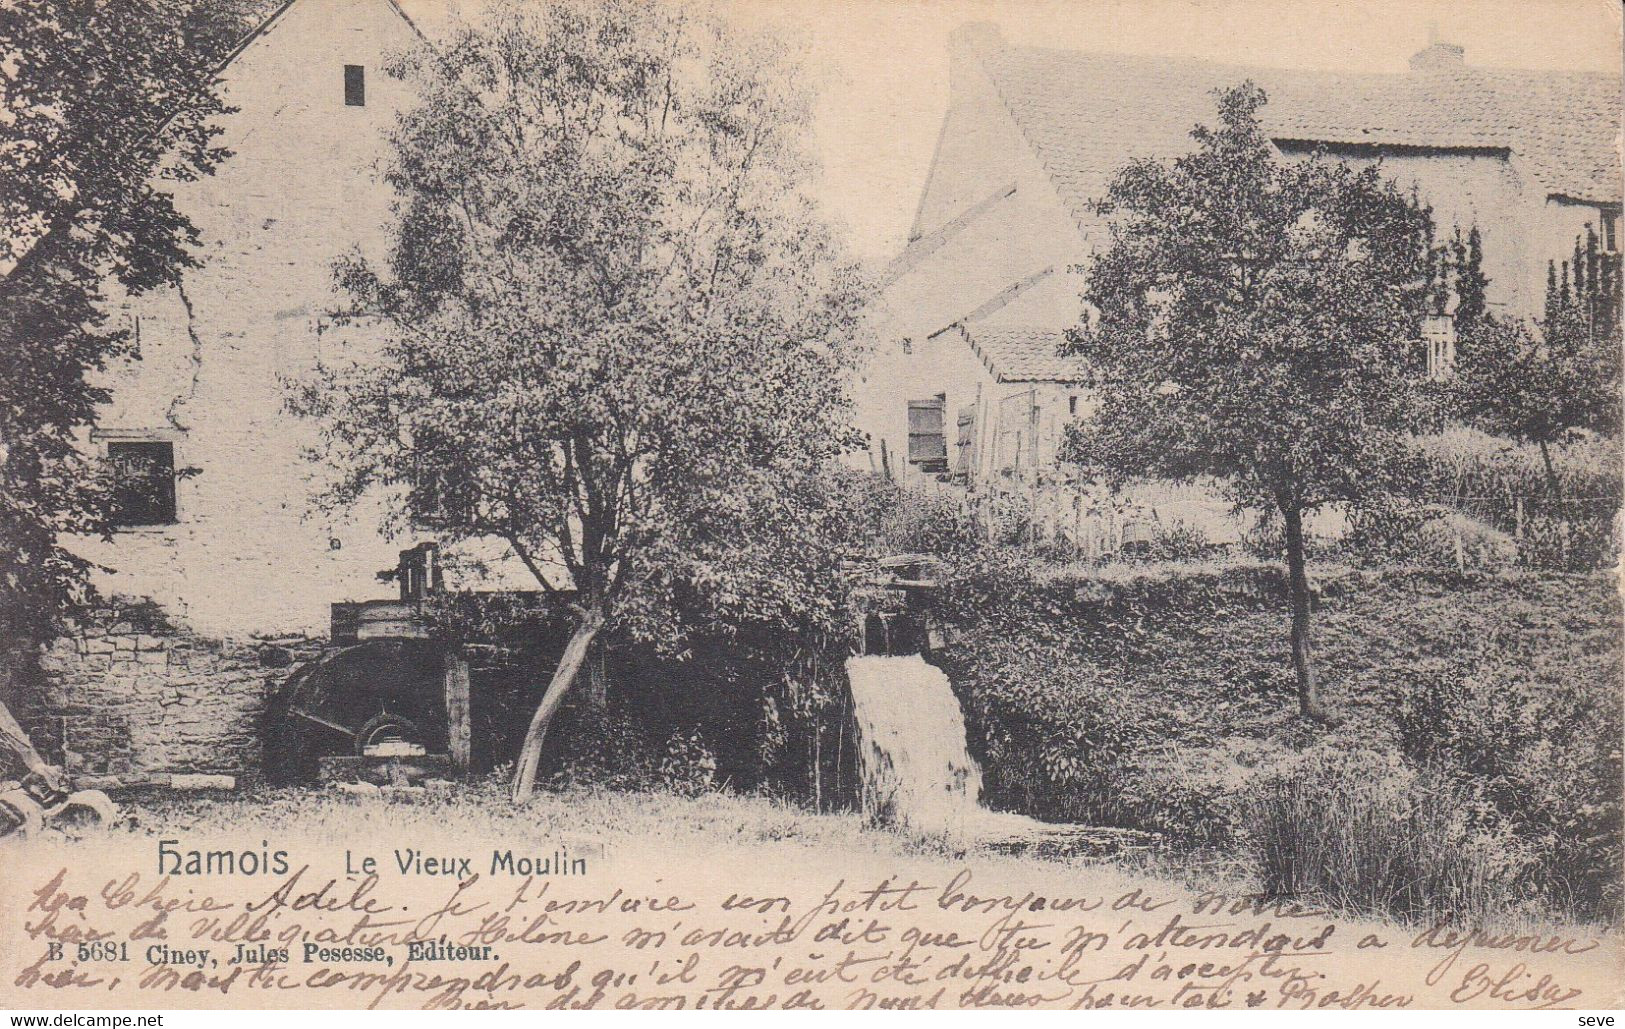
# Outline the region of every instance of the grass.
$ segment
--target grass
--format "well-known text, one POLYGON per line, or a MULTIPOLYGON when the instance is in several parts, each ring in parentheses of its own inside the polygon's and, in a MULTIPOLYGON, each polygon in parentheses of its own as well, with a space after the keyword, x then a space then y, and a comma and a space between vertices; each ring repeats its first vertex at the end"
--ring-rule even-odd
POLYGON ((1451 783, 1439 777, 1372 776, 1346 771, 1334 776, 1274 778, 1256 790, 1248 828, 1265 892, 1275 897, 1316 897, 1336 910, 1380 913, 1411 925, 1450 922, 1476 925, 1517 914, 1522 904, 1511 888, 1517 873, 1516 848, 1505 847, 1505 839, 1481 835, 1468 822, 1469 799, 1451 783))
POLYGON ((366 835, 376 830, 407 831, 422 827, 466 836, 548 839, 564 834, 740 841, 750 843, 792 840, 813 845, 850 842, 862 829, 858 814, 813 815, 777 799, 709 791, 692 796, 653 791, 635 792, 580 786, 540 792, 523 805, 510 802, 506 780, 494 775, 476 782, 437 789, 385 790, 378 794, 353 794, 331 786, 248 789, 240 792, 139 790, 120 796, 120 803, 131 817, 132 830, 213 832, 251 822, 264 830, 322 834, 366 835))
MULTIPOLYGON (((1143 570, 1104 587, 1057 573, 1055 578, 975 623, 964 624, 945 657, 956 686, 972 693, 1008 674, 1055 683, 1052 713, 1065 719, 1100 691, 1124 698, 1150 718, 1159 741, 1185 749, 1215 746, 1222 740, 1298 749, 1305 727, 1295 714, 1286 605, 1253 580, 1276 569, 1245 565, 1206 569, 1182 577, 1170 569, 1143 570), (1116 609, 1107 607, 1125 583, 1137 594, 1116 609), (1159 594, 1181 592, 1184 597, 1165 605, 1159 594), (1072 680, 1086 680, 1096 688, 1074 690, 1072 680)), ((1515 665, 1530 688, 1610 690, 1620 668, 1620 597, 1605 576, 1549 573, 1362 572, 1323 566, 1311 570, 1318 597, 1313 623, 1316 660, 1324 698, 1345 730, 1366 732, 1375 742, 1392 741, 1394 695, 1413 671, 1453 660, 1515 665)))
POLYGON ((953 870, 969 859, 978 866, 1037 871, 1103 891, 1141 888, 1164 894, 1307 897, 1357 921, 1372 918, 1400 925, 1432 924, 1443 910, 1429 899, 1454 889, 1474 902, 1474 927, 1580 929, 1579 924, 1512 902, 1494 876, 1494 854, 1482 851, 1480 864, 1429 865, 1459 841, 1452 803, 1445 795, 1405 797, 1375 789, 1328 798, 1319 784, 1283 789, 1256 812, 1264 854, 1209 849, 1191 853, 1161 849, 1120 851, 1106 858, 1049 851, 1013 854, 964 848, 866 825, 859 814, 819 814, 773 798, 714 791, 691 794, 576 787, 541 792, 523 805, 508 800, 506 783, 491 779, 448 789, 355 795, 332 787, 280 788, 183 793, 152 789, 125 792, 118 798, 126 818, 114 832, 146 837, 312 839, 354 842, 435 839, 548 851, 561 843, 573 849, 597 843, 617 852, 758 855, 757 863, 794 875, 814 869, 839 869, 895 861, 899 867, 953 870))
POLYGON ((1603 574, 1315 567, 1314 645, 1329 723, 1299 717, 1278 570, 1239 562, 1190 568, 1151 567, 1099 577, 1068 569, 1006 576, 959 608, 958 634, 943 660, 969 714, 976 750, 995 803, 1044 817, 1160 831, 1173 848, 1241 863, 1269 890, 1312 894, 1340 907, 1422 922, 1448 908, 1462 922, 1540 902, 1558 919, 1614 922, 1619 916, 1620 596, 1603 574), (1276 782, 1279 771, 1354 751, 1380 758, 1357 775, 1276 782), (1445 749, 1417 754, 1417 733, 1445 749))
POLYGON ((1248 894, 1259 887, 1234 864, 1167 859, 1160 855, 1125 850, 1105 859, 1096 851, 1071 853, 1051 848, 1020 854, 871 826, 859 813, 817 813, 774 797, 709 790, 696 793, 575 786, 543 790, 521 805, 509 800, 507 780, 495 775, 476 782, 437 789, 351 793, 335 787, 290 787, 184 793, 158 789, 126 790, 117 798, 125 817, 113 831, 134 836, 182 836, 188 839, 260 837, 358 841, 447 840, 549 850, 561 841, 574 850, 583 843, 636 854, 716 855, 719 862, 757 853, 760 866, 790 877, 822 869, 932 868, 952 874, 967 860, 979 867, 1046 874, 1101 890, 1155 889, 1161 892, 1248 894))

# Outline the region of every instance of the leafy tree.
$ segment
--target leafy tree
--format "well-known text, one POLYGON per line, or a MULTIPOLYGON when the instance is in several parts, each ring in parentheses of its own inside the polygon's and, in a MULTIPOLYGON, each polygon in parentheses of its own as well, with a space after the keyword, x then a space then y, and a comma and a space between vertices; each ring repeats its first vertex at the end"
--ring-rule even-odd
POLYGON ((1196 150, 1170 162, 1138 160, 1119 171, 1099 209, 1110 218, 1111 242, 1090 268, 1084 297, 1091 315, 1069 334, 1068 349, 1086 357, 1099 411, 1069 434, 1070 456, 1116 483, 1138 476, 1219 481, 1239 507, 1278 513, 1283 522, 1291 601, 1291 645, 1303 714, 1321 713, 1312 656, 1303 518, 1326 504, 1378 501, 1403 486, 1407 439, 1427 425, 1433 405, 1406 360, 1429 302, 1430 217, 1372 166, 1360 169, 1319 157, 1288 164, 1276 158, 1257 120, 1266 94, 1250 82, 1218 93, 1219 128, 1195 128, 1196 150))
POLYGON ((176 20, 183 44, 207 66, 218 66, 245 36, 272 14, 283 0, 193 0, 174 5, 172 17, 176 20))
POLYGON ((58 545, 59 534, 106 531, 105 496, 75 439, 107 396, 89 377, 126 350, 126 335, 104 312, 110 285, 138 292, 164 284, 193 263, 194 229, 174 205, 169 189, 208 172, 223 155, 212 143, 211 117, 223 112, 208 74, 217 56, 188 44, 186 30, 212 25, 219 36, 222 15, 200 5, 167 5, 135 0, 16 0, 0 8, 0 303, 0 638, 20 655, 48 636, 86 590, 85 563, 58 545))
POLYGON ((573 605, 574 633, 530 723, 514 780, 516 798, 532 791, 546 729, 605 627, 677 650, 696 609, 716 621, 791 619, 828 603, 827 572, 808 567, 829 502, 816 477, 851 441, 845 388, 863 292, 803 193, 808 104, 780 47, 679 7, 621 1, 494 5, 479 25, 460 27, 437 46, 414 49, 388 70, 413 84, 422 102, 400 119, 387 178, 400 196, 389 268, 353 258, 338 270, 362 317, 379 319, 381 359, 330 369, 295 400, 296 409, 323 419, 329 459, 344 470, 329 499, 343 505, 376 487, 397 495, 402 522, 430 527, 448 541, 494 538, 506 544, 543 590, 573 605))
POLYGON ((1550 264, 1544 316, 1535 327, 1518 321, 1479 320, 1458 344, 1458 372, 1451 389, 1457 415, 1482 430, 1539 447, 1552 497, 1561 499, 1562 489, 1550 449, 1588 431, 1615 437, 1620 432, 1621 402, 1620 259, 1600 252, 1595 234, 1588 225, 1585 237, 1576 242, 1572 263, 1550 264))

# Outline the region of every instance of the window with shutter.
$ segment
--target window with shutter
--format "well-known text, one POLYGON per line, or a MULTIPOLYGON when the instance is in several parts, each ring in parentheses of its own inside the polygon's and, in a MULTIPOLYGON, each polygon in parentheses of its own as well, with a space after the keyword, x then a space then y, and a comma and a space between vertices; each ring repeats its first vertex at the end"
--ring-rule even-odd
POLYGON ((957 431, 955 472, 957 476, 969 478, 972 472, 972 459, 975 437, 975 409, 973 405, 967 405, 959 410, 957 418, 957 431))
POLYGON ((908 401, 908 428, 909 432, 908 461, 924 472, 939 473, 948 471, 945 425, 946 394, 939 394, 934 398, 908 401))

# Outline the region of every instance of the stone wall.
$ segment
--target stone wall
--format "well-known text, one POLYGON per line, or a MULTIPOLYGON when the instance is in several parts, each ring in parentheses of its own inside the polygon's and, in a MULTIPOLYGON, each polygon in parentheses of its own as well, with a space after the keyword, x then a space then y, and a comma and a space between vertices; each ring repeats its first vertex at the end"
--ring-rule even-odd
POLYGON ((169 624, 155 605, 142 602, 113 602, 86 617, 42 655, 43 680, 20 714, 25 728, 46 759, 61 766, 81 785, 165 784, 176 775, 221 774, 257 779, 262 771, 261 721, 266 700, 299 664, 321 652, 322 641, 303 637, 257 638, 231 641, 206 639, 169 624))

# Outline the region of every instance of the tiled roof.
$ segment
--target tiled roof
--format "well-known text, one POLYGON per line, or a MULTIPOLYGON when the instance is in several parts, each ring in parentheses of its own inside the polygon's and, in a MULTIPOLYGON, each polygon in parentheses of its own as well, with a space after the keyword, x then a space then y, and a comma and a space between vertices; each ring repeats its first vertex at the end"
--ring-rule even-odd
POLYGON ((1084 363, 1081 358, 1059 355, 1059 348, 1065 336, 1062 331, 1035 327, 989 328, 967 326, 962 324, 960 330, 975 352, 1000 382, 1079 382, 1082 378, 1084 363))
POLYGON ((1622 192, 1619 144, 1621 101, 1620 80, 1604 74, 1487 70, 1468 66, 1400 74, 1355 74, 1238 67, 1196 60, 1093 54, 995 44, 982 48, 982 62, 1009 111, 1051 175, 1064 202, 1081 225, 1094 221, 1087 205, 1104 194, 1114 172, 1132 157, 1163 157, 1191 149, 1190 128, 1217 120, 1212 90, 1250 78, 1264 88, 1270 100, 1261 114, 1272 138, 1330 144, 1505 149, 1545 192, 1593 202, 1619 202, 1622 192))

